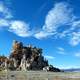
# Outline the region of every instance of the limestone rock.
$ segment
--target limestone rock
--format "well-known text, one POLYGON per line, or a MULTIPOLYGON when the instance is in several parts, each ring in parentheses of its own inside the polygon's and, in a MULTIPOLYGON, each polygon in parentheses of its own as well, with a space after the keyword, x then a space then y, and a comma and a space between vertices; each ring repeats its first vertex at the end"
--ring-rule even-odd
MULTIPOLYGON (((30 70, 43 70, 43 68, 46 68, 44 67, 49 66, 48 61, 49 60, 45 60, 43 55, 42 54, 42 49, 41 48, 37 48, 37 47, 31 45, 25 46, 24 46, 22 42, 19 42, 14 40, 13 43, 11 53, 9 57, 9 59, 5 57, 1 57, 0 60, 0 67, 1 65, 6 67, 7 68, 11 69, 12 70, 25 70, 23 71, 30 70)), ((52 66, 50 66, 49 69, 51 71, 59 71, 59 69, 55 68, 52 66)))

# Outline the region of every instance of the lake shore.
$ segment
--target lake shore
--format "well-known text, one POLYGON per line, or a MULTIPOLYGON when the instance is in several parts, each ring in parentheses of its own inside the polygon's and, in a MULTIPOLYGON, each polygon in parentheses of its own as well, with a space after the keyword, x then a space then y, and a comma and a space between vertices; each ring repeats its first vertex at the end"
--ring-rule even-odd
POLYGON ((1 72, 0 75, 0 80, 80 80, 80 72, 51 72, 37 71, 3 71, 5 72, 1 72))

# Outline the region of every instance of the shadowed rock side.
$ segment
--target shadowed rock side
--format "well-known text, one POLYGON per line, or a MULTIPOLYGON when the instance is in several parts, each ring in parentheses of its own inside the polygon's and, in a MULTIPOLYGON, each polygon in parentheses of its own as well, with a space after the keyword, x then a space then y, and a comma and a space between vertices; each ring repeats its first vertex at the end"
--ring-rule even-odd
POLYGON ((53 66, 48 64, 48 60, 44 59, 44 56, 42 56, 42 49, 40 48, 34 47, 30 45, 26 46, 24 46, 22 42, 19 42, 14 40, 13 43, 13 44, 10 56, 8 57, 10 58, 6 58, 5 56, 5 58, 0 65, 2 65, 3 64, 6 69, 15 70, 26 70, 24 71, 29 70, 45 70, 50 71, 59 72, 61 71, 57 68, 53 67, 53 66), (4 65, 3 63, 4 61, 4 65))

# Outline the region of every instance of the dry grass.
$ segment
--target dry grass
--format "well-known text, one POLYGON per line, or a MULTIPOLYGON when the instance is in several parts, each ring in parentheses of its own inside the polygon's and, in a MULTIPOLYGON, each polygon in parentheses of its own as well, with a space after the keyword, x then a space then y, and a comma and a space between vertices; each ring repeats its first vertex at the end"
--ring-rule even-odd
POLYGON ((63 73, 65 72, 61 73, 57 73, 49 72, 35 71, 26 72, 22 71, 24 72, 18 71, 9 71, 7 72, 0 72, 0 80, 80 80, 80 73, 78 72, 79 73, 74 72, 76 73, 63 73))

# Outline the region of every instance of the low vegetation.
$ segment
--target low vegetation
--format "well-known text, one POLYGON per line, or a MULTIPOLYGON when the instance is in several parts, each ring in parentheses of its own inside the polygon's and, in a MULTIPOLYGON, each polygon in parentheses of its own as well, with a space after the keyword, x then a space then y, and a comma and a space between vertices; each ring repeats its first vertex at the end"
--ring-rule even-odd
POLYGON ((7 72, 1 72, 0 76, 0 80, 80 80, 80 73, 78 72, 70 73, 72 72, 67 73, 63 72, 51 72, 37 71, 9 71, 7 72))

